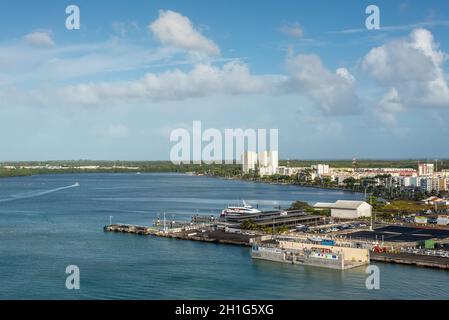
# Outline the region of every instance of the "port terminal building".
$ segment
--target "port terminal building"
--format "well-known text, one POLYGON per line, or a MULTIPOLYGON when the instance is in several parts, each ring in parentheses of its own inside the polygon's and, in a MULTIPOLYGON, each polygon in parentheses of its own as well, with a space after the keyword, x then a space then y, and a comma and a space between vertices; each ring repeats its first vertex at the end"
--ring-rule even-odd
POLYGON ((234 216, 225 216, 227 217, 220 220, 234 225, 233 227, 239 228, 241 223, 245 221, 250 220, 257 225, 260 226, 273 228, 284 227, 294 228, 298 225, 319 225, 324 223, 324 217, 316 215, 311 215, 301 210, 280 210, 276 211, 268 211, 259 213, 238 215, 234 216))

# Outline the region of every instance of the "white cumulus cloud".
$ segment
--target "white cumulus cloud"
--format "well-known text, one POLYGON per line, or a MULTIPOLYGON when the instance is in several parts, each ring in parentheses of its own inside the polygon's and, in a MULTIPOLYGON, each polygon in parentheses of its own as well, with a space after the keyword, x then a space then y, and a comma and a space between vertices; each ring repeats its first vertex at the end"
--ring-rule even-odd
POLYGON ((406 111, 399 96, 398 91, 394 88, 390 88, 388 92, 382 97, 378 105, 376 112, 377 117, 385 124, 389 126, 396 126, 396 114, 406 111))
POLYGON ((364 70, 368 72, 381 85, 387 87, 394 87, 398 96, 402 101, 404 106, 421 107, 449 107, 449 88, 445 77, 443 65, 445 58, 445 54, 439 50, 439 44, 435 42, 431 32, 424 29, 417 29, 412 31, 407 38, 392 41, 371 50, 364 58, 362 63, 364 70))
POLYGON ((55 43, 50 33, 46 31, 35 31, 24 36, 23 38, 26 43, 37 46, 53 46, 56 44, 55 43))
POLYGON ((193 52, 205 54, 212 56, 217 56, 221 53, 219 47, 211 40, 202 35, 193 25, 189 18, 173 11, 167 10, 159 10, 159 17, 154 22, 150 24, 149 28, 156 38, 164 45, 182 49, 193 52))
POLYGON ((333 72, 324 66, 319 56, 312 54, 299 54, 297 55, 288 57, 286 62, 288 74, 288 78, 284 84, 285 89, 290 92, 302 94, 311 98, 322 112, 329 115, 335 115, 350 114, 359 112, 359 100, 356 94, 355 88, 356 80, 346 68, 340 68, 333 72))
POLYGON ((262 93, 270 90, 270 78, 253 76, 246 65, 237 61, 227 62, 222 68, 207 64, 198 64, 189 72, 185 72, 178 69, 166 71, 160 74, 149 73, 141 79, 125 82, 110 82, 74 85, 66 87, 60 90, 60 95, 71 102, 89 105, 107 102, 123 102, 177 100, 183 100, 188 98, 201 97, 216 94, 229 94, 234 95, 241 94, 262 93))
POLYGON ((298 23, 285 23, 281 26, 280 31, 283 33, 290 36, 297 38, 302 38, 304 35, 304 30, 302 26, 298 23))

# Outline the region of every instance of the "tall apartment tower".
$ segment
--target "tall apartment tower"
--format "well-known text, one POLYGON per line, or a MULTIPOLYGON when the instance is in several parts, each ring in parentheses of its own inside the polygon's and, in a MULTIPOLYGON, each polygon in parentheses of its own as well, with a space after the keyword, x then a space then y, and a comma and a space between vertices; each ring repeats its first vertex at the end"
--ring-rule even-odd
POLYGON ((278 151, 269 151, 269 153, 270 163, 273 168, 273 173, 276 174, 278 170, 279 164, 279 162, 278 151))
POLYGON ((273 175, 277 173, 279 165, 278 164, 278 151, 264 151, 259 153, 259 175, 262 176, 273 175))
POLYGON ((434 164, 432 163, 419 163, 418 166, 418 172, 419 176, 432 176, 434 173, 434 164))
POLYGON ((269 156, 267 151, 263 151, 258 153, 258 159, 259 167, 268 167, 269 165, 269 156))
POLYGON ((278 151, 263 151, 257 154, 256 152, 249 151, 242 153, 241 159, 242 167, 242 171, 245 175, 252 171, 254 172, 258 167, 259 171, 259 175, 264 176, 277 174, 279 166, 278 163, 279 162, 278 155, 278 151))
POLYGON ((251 171, 255 172, 258 159, 257 158, 257 153, 252 151, 247 151, 242 154, 242 169, 243 173, 247 174, 251 171))
POLYGON ((328 164, 319 164, 316 166, 317 174, 321 176, 322 175, 326 175, 330 173, 330 168, 328 164))

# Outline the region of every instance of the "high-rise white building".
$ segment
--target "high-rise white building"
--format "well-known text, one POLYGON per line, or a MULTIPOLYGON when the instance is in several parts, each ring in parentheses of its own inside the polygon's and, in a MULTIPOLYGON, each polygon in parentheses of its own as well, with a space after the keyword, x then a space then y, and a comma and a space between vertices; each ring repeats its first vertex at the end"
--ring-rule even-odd
POLYGON ((418 172, 419 176, 430 176, 434 174, 434 164, 432 163, 420 163, 418 166, 418 172))
POLYGON ((259 152, 258 157, 258 161, 259 167, 267 167, 269 165, 269 161, 268 152, 266 151, 261 151, 263 152, 259 152))
POLYGON ((262 176, 273 175, 277 173, 278 169, 278 151, 264 151, 259 153, 259 175, 262 176))
POLYGON ((259 170, 259 175, 262 176, 273 175, 277 173, 278 169, 278 151, 263 151, 258 154, 255 152, 244 152, 242 155, 242 172, 246 174, 251 171, 255 171, 257 166, 259 170))
POLYGON ((278 155, 278 151, 269 151, 269 153, 270 163, 273 168, 273 174, 277 173, 279 165, 278 162, 279 162, 278 155))
POLYGON ((312 167, 316 170, 316 172, 319 176, 323 175, 327 175, 330 174, 330 168, 328 164, 319 164, 315 166, 312 167))
POLYGON ((248 173, 251 171, 255 172, 258 159, 257 158, 257 153, 252 151, 247 151, 242 154, 242 169, 243 173, 247 174, 248 173))

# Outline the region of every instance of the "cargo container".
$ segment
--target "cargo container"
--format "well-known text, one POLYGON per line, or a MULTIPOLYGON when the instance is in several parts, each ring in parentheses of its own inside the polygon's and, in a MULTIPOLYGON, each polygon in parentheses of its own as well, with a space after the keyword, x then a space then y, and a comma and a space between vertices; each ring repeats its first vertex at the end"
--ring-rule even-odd
POLYGON ((426 240, 425 239, 424 244, 425 249, 433 249, 435 248, 435 244, 434 240, 428 239, 430 240, 426 240))
POLYGON ((438 215, 437 224, 440 225, 449 225, 449 216, 445 215, 440 215, 439 217, 438 215))
POLYGON ((427 217, 420 216, 416 216, 415 219, 415 223, 418 224, 427 224, 428 220, 427 217))
POLYGON ((332 246, 336 245, 335 244, 335 241, 334 240, 330 240, 324 239, 321 241, 321 245, 332 246))
POLYGON ((422 240, 417 243, 419 248, 424 249, 435 249, 436 245, 436 244, 433 239, 429 239, 427 240, 422 240))

